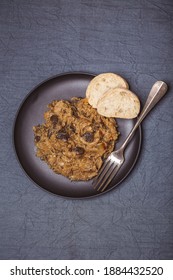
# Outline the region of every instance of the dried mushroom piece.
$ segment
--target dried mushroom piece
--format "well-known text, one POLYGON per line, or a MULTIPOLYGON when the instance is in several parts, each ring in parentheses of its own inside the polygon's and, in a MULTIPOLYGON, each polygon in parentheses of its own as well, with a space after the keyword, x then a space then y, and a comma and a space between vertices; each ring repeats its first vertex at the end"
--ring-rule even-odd
POLYGON ((65 128, 63 128, 59 130, 56 135, 56 138, 64 141, 68 141, 68 140, 70 137, 68 133, 66 132, 65 128))
POLYGON ((83 155, 85 151, 85 149, 81 147, 78 146, 74 148, 73 151, 78 155, 83 155))
POLYGON ((39 142, 41 138, 39 135, 36 135, 34 139, 36 141, 34 142, 39 142))
POLYGON ((50 118, 50 120, 54 125, 58 123, 58 116, 56 115, 52 115, 50 118))
POLYGON ((83 137, 86 142, 90 143, 94 141, 94 133, 92 132, 87 132, 85 133, 84 133, 82 137, 83 137))

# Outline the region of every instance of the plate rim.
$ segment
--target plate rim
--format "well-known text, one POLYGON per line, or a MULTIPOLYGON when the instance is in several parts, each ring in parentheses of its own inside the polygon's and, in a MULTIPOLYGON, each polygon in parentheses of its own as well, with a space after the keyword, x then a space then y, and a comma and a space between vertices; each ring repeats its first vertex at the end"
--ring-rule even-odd
POLYGON ((24 168, 21 162, 20 162, 16 148, 15 141, 15 129, 18 117, 21 109, 28 97, 38 88, 45 83, 49 82, 49 81, 57 78, 62 76, 75 75, 86 75, 90 76, 94 78, 98 74, 91 72, 74 71, 70 72, 67 72, 61 73, 51 76, 46 79, 45 79, 32 88, 22 100, 19 105, 15 115, 12 127, 12 141, 14 153, 18 163, 23 172, 26 176, 34 185, 38 187, 42 190, 48 193, 57 197, 57 196, 63 198, 75 200, 92 199, 104 194, 105 194, 111 191, 119 185, 127 178, 129 174, 134 168, 138 160, 142 145, 142 128, 141 123, 138 128, 139 134, 139 142, 137 151, 134 162, 133 163, 126 174, 125 175, 121 180, 110 188, 105 190, 104 192, 99 192, 95 194, 81 197, 69 196, 64 195, 55 193, 41 186, 31 178, 27 172, 24 168))

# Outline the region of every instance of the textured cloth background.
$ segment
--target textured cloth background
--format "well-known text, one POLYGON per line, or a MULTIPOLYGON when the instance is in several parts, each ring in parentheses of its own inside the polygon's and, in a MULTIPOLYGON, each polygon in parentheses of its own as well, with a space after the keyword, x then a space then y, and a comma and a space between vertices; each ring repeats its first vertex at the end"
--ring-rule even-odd
POLYGON ((0 156, 0 259, 173 259, 173 102, 173 0, 94 0, 35 0, 24 1, 16 0, 0 0, 0 7, 0 156), (125 77, 128 81, 133 91, 138 93, 143 104, 153 83, 157 80, 165 80, 169 85, 170 89, 167 95, 150 114, 143 124, 143 140, 141 154, 136 166, 123 183, 111 192, 96 198, 82 200, 73 200, 60 197, 50 194, 39 188, 27 177, 19 165, 13 149, 12 132, 13 124, 16 113, 20 104, 30 90, 43 80, 61 72, 79 71, 96 73, 107 72, 115 72, 125 77))

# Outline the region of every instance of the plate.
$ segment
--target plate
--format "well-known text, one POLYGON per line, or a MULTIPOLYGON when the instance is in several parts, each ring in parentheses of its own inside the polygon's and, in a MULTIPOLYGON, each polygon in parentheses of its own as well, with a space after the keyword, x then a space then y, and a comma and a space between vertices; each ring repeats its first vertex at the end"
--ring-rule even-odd
MULTIPOLYGON (((141 126, 138 130, 126 149, 125 154, 125 162, 114 179, 109 186, 104 192, 100 193, 93 189, 92 184, 92 180, 86 181, 85 182, 71 181, 67 178, 61 175, 56 174, 48 167, 46 163, 40 160, 35 154, 34 136, 32 128, 33 126, 43 122, 43 114, 47 109, 47 105, 56 99, 69 99, 75 96, 80 97, 84 97, 88 84, 95 75, 86 73, 78 73, 66 73, 55 76, 43 82, 33 89, 26 97, 22 103, 18 111, 15 120, 13 137, 14 135, 14 145, 17 157, 23 169, 26 173, 37 185, 46 190, 57 195, 72 198, 87 198, 106 193, 114 188, 126 178, 134 166, 139 155, 141 144, 141 126)), ((129 120, 117 119, 120 135, 119 140, 116 146, 118 148, 123 142, 137 120, 133 119, 129 120)))

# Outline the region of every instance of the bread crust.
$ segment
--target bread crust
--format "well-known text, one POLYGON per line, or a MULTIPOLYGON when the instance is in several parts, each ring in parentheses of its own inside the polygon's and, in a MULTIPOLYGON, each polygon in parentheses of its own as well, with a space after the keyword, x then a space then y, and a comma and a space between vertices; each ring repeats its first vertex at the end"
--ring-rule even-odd
POLYGON ((136 94, 131 91, 127 89, 121 88, 113 88, 115 89, 110 89, 106 92, 104 94, 99 100, 97 106, 97 110, 100 115, 107 117, 130 119, 135 118, 139 114, 140 108, 140 102, 136 94))
POLYGON ((114 73, 102 73, 93 78, 89 84, 86 91, 86 98, 87 98, 89 103, 93 108, 97 108, 97 104, 99 99, 103 96, 104 93, 110 89, 114 88, 119 87, 127 89, 129 88, 129 86, 126 80, 120 76, 114 73))

